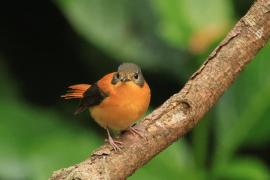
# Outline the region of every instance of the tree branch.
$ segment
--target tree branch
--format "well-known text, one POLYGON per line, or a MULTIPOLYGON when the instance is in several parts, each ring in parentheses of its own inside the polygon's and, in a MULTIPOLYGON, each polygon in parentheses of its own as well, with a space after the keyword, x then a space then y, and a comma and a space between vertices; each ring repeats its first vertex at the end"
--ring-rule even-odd
POLYGON ((83 180, 90 179, 124 179, 129 176, 149 161, 156 155, 194 127, 203 116, 217 101, 224 92, 233 82, 240 72, 266 43, 270 35, 270 0, 257 0, 245 16, 239 20, 239 21, 217 48, 213 51, 197 72, 195 72, 180 92, 174 95, 161 106, 146 117, 139 125, 144 131, 145 139, 126 133, 120 137, 124 144, 124 148, 122 152, 114 152, 108 144, 102 146, 94 152, 89 158, 82 162, 73 166, 56 171, 50 179, 52 180, 69 179, 83 180))

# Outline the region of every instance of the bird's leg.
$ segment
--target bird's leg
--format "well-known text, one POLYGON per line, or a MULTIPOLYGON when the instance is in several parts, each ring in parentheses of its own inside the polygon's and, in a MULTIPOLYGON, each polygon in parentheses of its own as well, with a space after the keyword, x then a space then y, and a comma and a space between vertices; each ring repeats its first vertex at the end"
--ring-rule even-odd
POLYGON ((108 136, 108 141, 115 151, 121 151, 121 150, 120 146, 123 145, 123 142, 115 140, 112 139, 114 138, 112 138, 108 129, 106 129, 108 136))
POLYGON ((130 133, 131 131, 131 134, 135 136, 136 135, 141 136, 139 137, 145 138, 145 135, 144 137, 142 129, 139 128, 135 126, 130 126, 128 130, 130 133))

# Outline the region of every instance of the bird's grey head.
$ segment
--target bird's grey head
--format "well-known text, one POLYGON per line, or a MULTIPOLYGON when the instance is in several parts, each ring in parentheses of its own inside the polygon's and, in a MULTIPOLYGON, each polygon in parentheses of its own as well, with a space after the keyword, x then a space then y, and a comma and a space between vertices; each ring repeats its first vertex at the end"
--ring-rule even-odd
POLYGON ((133 63, 122 63, 118 68, 118 70, 115 74, 114 72, 113 78, 111 82, 112 84, 123 83, 130 81, 134 82, 136 84, 141 87, 143 87, 144 83, 144 79, 143 75, 141 71, 141 68, 137 65, 133 63))

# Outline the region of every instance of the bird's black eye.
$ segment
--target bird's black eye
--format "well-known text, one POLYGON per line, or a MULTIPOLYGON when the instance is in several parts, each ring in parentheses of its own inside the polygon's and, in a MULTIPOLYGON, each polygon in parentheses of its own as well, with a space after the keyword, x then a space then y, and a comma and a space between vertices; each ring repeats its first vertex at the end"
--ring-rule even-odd
POLYGON ((120 79, 120 74, 118 72, 114 74, 111 82, 113 84, 117 84, 118 81, 119 83, 120 79))
POLYGON ((138 73, 135 73, 134 76, 135 79, 138 79, 139 77, 138 73))

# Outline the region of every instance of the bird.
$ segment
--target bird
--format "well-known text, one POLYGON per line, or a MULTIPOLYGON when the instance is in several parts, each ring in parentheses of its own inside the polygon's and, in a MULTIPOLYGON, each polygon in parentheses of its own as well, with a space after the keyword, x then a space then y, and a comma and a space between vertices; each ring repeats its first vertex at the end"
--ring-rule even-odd
POLYGON ((123 131, 128 130, 134 135, 136 134, 141 135, 138 129, 134 128, 133 126, 145 113, 149 107, 151 96, 151 91, 144 77, 140 67, 136 64, 127 62, 119 65, 117 71, 109 73, 104 76, 99 80, 91 84, 77 84, 68 87, 69 89, 66 94, 60 96, 65 99, 80 99, 79 105, 74 114, 78 114, 89 108, 91 117, 102 127, 106 129, 109 143, 115 151, 121 150, 122 142, 113 139, 110 131, 123 131))

